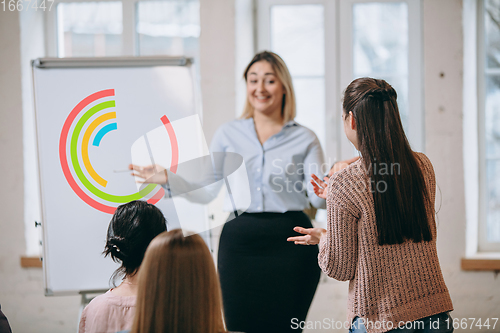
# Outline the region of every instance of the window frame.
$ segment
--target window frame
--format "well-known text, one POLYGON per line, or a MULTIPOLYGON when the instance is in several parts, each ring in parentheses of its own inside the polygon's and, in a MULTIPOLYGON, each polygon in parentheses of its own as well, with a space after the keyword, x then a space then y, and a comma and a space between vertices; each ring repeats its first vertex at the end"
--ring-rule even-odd
POLYGON ((54 10, 48 11, 45 12, 45 29, 46 43, 45 43, 47 55, 49 57, 60 57, 59 40, 63 37, 58 35, 58 31, 59 19, 57 13, 59 4, 64 3, 76 3, 99 2, 114 2, 118 1, 122 3, 122 22, 123 26, 122 37, 122 52, 120 56, 139 56, 139 46, 138 35, 136 31, 137 23, 137 3, 143 1, 152 1, 150 0, 54 0, 54 10))
POLYGON ((57 14, 58 10, 58 5, 62 3, 75 3, 98 2, 113 2, 120 1, 122 4, 122 21, 123 25, 122 38, 122 52, 121 56, 137 56, 138 54, 137 40, 135 30, 137 23, 135 5, 137 1, 148 1, 146 0, 67 0, 55 0, 54 5, 54 10, 46 12, 45 23, 46 21, 46 49, 48 57, 60 57, 59 49, 59 41, 61 37, 58 33, 59 18, 57 14))
MULTIPOLYGON (((408 8, 408 121, 408 128, 407 135, 413 149, 421 152, 425 152, 425 131, 423 83, 423 44, 422 40, 423 36, 422 15, 422 0, 342 0, 340 3, 340 23, 341 49, 344 51, 340 53, 341 58, 340 62, 346 66, 340 66, 341 70, 340 76, 342 89, 348 85, 354 78, 352 61, 353 57, 353 5, 360 3, 380 3, 403 2, 407 4, 408 8)), ((347 139, 342 134, 342 155, 348 155, 349 151, 352 151, 352 147, 347 139)))

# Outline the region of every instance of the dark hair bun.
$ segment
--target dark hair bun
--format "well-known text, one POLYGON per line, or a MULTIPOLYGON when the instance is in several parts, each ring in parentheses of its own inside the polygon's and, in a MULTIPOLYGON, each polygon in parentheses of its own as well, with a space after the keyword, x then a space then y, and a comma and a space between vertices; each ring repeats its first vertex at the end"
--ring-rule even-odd
POLYGON ((108 227, 106 245, 103 254, 111 257, 113 261, 121 263, 121 266, 116 270, 111 278, 114 281, 116 277, 123 275, 132 275, 136 273, 143 260, 145 252, 152 239, 162 232, 166 231, 166 221, 161 211, 155 206, 144 201, 133 201, 117 207, 108 227))
POLYGON ((109 254, 116 263, 116 259, 118 259, 122 261, 126 260, 127 255, 126 246, 126 245, 123 239, 116 237, 107 240, 105 250, 105 254, 109 254))
POLYGON ((367 98, 375 98, 384 101, 388 101, 394 98, 395 100, 397 97, 397 95, 393 87, 387 84, 387 86, 385 87, 378 87, 367 90, 365 96, 367 98))

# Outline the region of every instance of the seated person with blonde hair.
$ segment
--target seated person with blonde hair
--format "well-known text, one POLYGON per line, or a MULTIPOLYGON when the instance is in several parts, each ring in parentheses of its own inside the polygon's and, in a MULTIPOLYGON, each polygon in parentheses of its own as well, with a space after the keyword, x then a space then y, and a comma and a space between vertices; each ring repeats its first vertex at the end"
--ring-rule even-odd
POLYGON ((136 305, 137 309, 131 333, 167 332, 172 333, 217 333, 226 332, 224 325, 221 294, 219 282, 212 256, 203 239, 196 234, 185 237, 179 228, 171 231, 162 233, 153 240, 147 250, 139 275, 139 287, 136 305))

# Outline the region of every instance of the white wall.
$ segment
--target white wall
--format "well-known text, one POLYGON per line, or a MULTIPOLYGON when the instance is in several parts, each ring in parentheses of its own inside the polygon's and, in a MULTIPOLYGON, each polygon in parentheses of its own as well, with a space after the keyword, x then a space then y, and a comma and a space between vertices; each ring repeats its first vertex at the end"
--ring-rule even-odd
POLYGON ((213 134, 220 124, 234 119, 234 109, 236 96, 235 87, 235 11, 234 0, 201 0, 200 5, 200 22, 201 26, 200 43, 200 62, 203 105, 203 126, 207 142, 211 141, 213 134))
POLYGON ((24 215, 23 162, 23 105, 21 59, 21 41, 20 16, 18 12, 0 11, 0 83, 0 149, 1 153, 0 172, 0 179, 3 189, 0 193, 0 303, 11 324, 13 332, 69 332, 76 331, 76 318, 78 314, 79 298, 75 297, 45 298, 44 293, 41 269, 32 268, 24 269, 20 267, 20 257, 26 254, 24 215))
MULTIPOLYGON (((466 229, 464 181, 462 122, 464 112, 462 102, 463 66, 462 0, 424 0, 425 101, 426 115, 426 135, 427 153, 434 165, 438 184, 442 193, 442 206, 438 215, 439 219, 438 248, 442 269, 456 310, 451 314, 457 318, 479 318, 498 317, 500 306, 500 280, 495 272, 466 272, 460 270, 460 260, 466 254, 466 229), (444 72, 444 77, 439 76, 444 72)), ((477 328, 469 331, 481 331, 477 328)))
POLYGON ((246 84, 243 78, 243 73, 247 66, 254 56, 256 47, 255 42, 254 11, 255 7, 254 0, 235 0, 235 33, 236 37, 235 42, 235 76, 236 92, 235 115, 237 118, 242 114, 246 98, 246 84))
POLYGON ((39 199, 39 188, 37 168, 36 142, 34 112, 32 74, 31 60, 45 56, 44 39, 44 11, 24 10, 20 14, 21 52, 22 92, 23 122, 23 154, 25 175, 24 182, 24 200, 31 204, 24 207, 25 232, 27 246, 26 255, 31 256, 40 256, 42 252, 41 245, 38 240, 41 239, 41 228, 35 229, 35 221, 41 222, 41 215, 39 199))

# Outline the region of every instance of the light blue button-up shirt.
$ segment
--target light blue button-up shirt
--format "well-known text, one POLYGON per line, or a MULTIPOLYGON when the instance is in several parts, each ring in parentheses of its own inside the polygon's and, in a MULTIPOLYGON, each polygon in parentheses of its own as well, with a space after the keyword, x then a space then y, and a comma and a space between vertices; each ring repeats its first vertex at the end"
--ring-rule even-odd
POLYGON ((223 125, 216 131, 210 146, 211 153, 218 152, 230 152, 240 154, 245 162, 250 186, 251 203, 246 212, 274 212, 299 211, 309 207, 309 201, 315 208, 326 208, 326 202, 315 194, 310 183, 312 172, 321 178, 329 169, 324 163, 324 158, 320 143, 314 132, 292 120, 285 124, 280 132, 272 136, 262 145, 258 139, 253 118, 232 121, 223 125))

